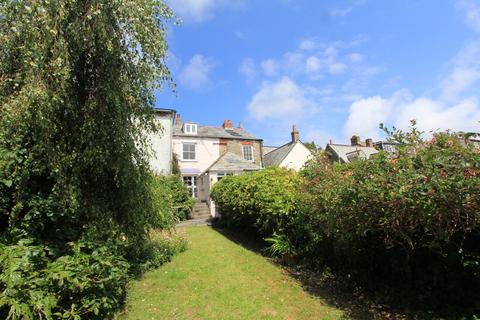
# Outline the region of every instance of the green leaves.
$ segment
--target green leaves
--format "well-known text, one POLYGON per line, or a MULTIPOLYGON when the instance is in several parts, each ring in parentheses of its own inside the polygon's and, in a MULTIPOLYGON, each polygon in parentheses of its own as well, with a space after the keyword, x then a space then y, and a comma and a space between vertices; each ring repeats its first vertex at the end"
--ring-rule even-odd
POLYGON ((282 168, 269 168, 259 172, 247 173, 237 176, 229 176, 216 183, 212 189, 211 196, 217 206, 219 207, 222 218, 230 224, 239 224, 243 226, 253 227, 263 234, 270 235, 275 231, 281 231, 296 212, 299 195, 296 190, 300 186, 301 178, 296 172, 282 168))
POLYGON ((0 243, 5 249, 0 255, 6 264, 0 267, 0 292, 6 288, 0 309, 0 319, 7 315, 13 319, 107 319, 123 302, 128 269, 144 262, 149 243, 149 228, 170 226, 174 220, 167 206, 159 208, 157 201, 161 196, 152 191, 147 134, 155 129, 151 110, 154 105, 153 89, 170 83, 170 74, 165 62, 168 48, 165 37, 172 13, 162 0, 85 1, 69 0, 23 0, 0 2, 0 243), (30 244, 18 245, 29 238, 30 244))

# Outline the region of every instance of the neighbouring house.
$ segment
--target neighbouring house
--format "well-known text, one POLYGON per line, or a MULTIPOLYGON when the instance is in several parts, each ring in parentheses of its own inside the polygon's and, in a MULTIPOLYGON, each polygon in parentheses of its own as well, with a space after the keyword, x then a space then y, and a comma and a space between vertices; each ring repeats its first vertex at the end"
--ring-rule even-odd
POLYGON ((275 146, 263 146, 262 153, 263 151, 263 156, 264 156, 272 151, 276 150, 277 149, 279 148, 275 146))
POLYGON ((152 149, 152 154, 150 160, 151 167, 155 173, 167 175, 172 173, 172 154, 173 121, 175 117, 176 111, 172 109, 167 109, 155 108, 154 111, 156 123, 160 125, 161 130, 154 134, 150 134, 148 138, 152 149))
POLYGON ((352 136, 350 145, 340 144, 334 144, 331 140, 327 145, 325 150, 329 155, 332 162, 347 163, 359 159, 368 159, 373 155, 379 152, 374 146, 372 139, 366 139, 364 143, 361 141, 359 136, 352 136))
POLYGON ((397 149, 398 142, 392 141, 379 141, 374 143, 374 147, 378 150, 382 150, 385 151, 391 155, 395 154, 397 150, 396 147, 397 149))
POLYGON ((458 132, 458 136, 461 141, 466 145, 472 145, 476 147, 476 148, 480 148, 480 133, 470 132, 464 133, 466 132, 458 132))
POLYGON ((265 154, 264 159, 265 167, 278 166, 296 170, 300 170, 304 166, 308 160, 312 158, 313 156, 310 150, 303 144, 299 138, 299 133, 296 126, 293 124, 291 135, 291 141, 280 147, 276 148, 265 154))
POLYGON ((234 127, 231 120, 225 120, 222 126, 205 126, 189 121, 182 123, 181 115, 177 114, 173 132, 173 151, 177 156, 182 177, 191 194, 197 201, 195 212, 208 213, 212 216, 216 215, 214 203, 210 200, 210 190, 215 183, 227 175, 236 175, 245 172, 263 169, 262 140, 245 131, 242 125, 234 127))

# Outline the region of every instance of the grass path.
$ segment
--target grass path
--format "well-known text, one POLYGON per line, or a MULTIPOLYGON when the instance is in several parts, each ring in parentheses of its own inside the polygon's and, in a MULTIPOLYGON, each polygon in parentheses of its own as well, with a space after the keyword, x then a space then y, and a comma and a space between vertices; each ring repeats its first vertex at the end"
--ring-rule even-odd
POLYGON ((129 320, 159 319, 164 320, 175 319, 240 319, 244 320, 255 319, 310 319, 340 319, 342 315, 340 311, 324 304, 321 300, 310 295, 294 280, 288 276, 279 268, 261 256, 250 251, 229 240, 215 230, 205 226, 185 228, 190 244, 190 249, 174 258, 172 262, 154 271, 147 273, 141 280, 134 282, 130 289, 126 312, 120 319, 129 320))

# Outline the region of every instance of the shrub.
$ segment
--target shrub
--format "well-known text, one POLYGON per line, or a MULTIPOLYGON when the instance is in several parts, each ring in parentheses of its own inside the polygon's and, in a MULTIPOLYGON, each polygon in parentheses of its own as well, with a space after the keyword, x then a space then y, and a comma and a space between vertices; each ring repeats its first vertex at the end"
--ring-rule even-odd
POLYGON ((269 236, 275 231, 281 233, 291 220, 291 216, 295 214, 298 195, 295 190, 299 185, 300 178, 296 172, 282 168, 269 168, 262 171, 242 174, 237 176, 229 176, 216 183, 212 189, 211 196, 219 210, 223 221, 232 226, 247 227, 252 227, 261 234, 269 236))
POLYGON ((64 255, 51 259, 52 249, 48 247, 34 244, 28 241, 20 241, 17 245, 3 246, 0 252, 1 271, 0 276, 0 288, 2 292, 0 299, 0 319, 105 319, 110 317, 123 305, 129 265, 117 252, 112 252, 113 245, 101 246, 95 243, 83 242, 69 243, 64 255))
POLYGON ((480 151, 472 146, 467 146, 454 134, 447 133, 437 134, 429 141, 423 141, 418 131, 414 128, 406 134, 395 130, 392 134, 400 143, 397 154, 393 157, 383 152, 366 161, 361 160, 342 165, 330 165, 321 157, 311 162, 303 173, 306 179, 303 192, 307 194, 303 208, 297 216, 298 221, 293 224, 305 236, 300 246, 303 255, 315 263, 327 263, 356 275, 371 285, 387 284, 396 287, 397 291, 421 291, 428 294, 440 305, 446 302, 471 305, 474 288, 480 284, 480 213, 478 209, 480 204, 480 151))
POLYGON ((178 221, 184 220, 188 218, 195 204, 195 200, 191 196, 187 188, 182 182, 180 176, 154 176, 152 183, 152 188, 154 197, 154 201, 159 220, 159 227, 171 227, 178 221))

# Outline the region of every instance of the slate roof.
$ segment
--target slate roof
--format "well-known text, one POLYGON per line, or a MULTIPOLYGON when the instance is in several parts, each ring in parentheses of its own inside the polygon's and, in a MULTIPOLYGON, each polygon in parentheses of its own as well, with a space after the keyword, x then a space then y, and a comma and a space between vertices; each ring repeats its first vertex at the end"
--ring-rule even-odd
MULTIPOLYGON (((279 166, 295 146, 297 144, 294 142, 290 142, 264 155, 264 163, 266 167, 271 166, 279 166)), ((301 143, 300 140, 299 143, 301 143)))
POLYGON ((248 171, 252 171, 261 170, 262 168, 254 163, 246 160, 241 157, 240 156, 230 152, 226 152, 226 153, 219 157, 206 171, 207 172, 211 171, 222 172, 231 172, 248 171))
POLYGON ((263 140, 247 132, 242 128, 223 128, 223 126, 203 126, 197 125, 197 134, 195 135, 185 133, 180 129, 175 126, 173 134, 175 136, 190 137, 213 138, 240 139, 238 140, 256 140, 260 141, 263 140))
POLYGON ((367 159, 374 154, 380 152, 376 149, 372 147, 360 146, 356 146, 336 144, 327 144, 327 148, 334 151, 334 152, 342 162, 350 162, 348 159, 347 154, 351 153, 358 152, 367 159))
POLYGON ((262 155, 264 156, 272 151, 276 150, 277 148, 278 150, 278 147, 272 146, 263 146, 262 151, 263 154, 262 155))

